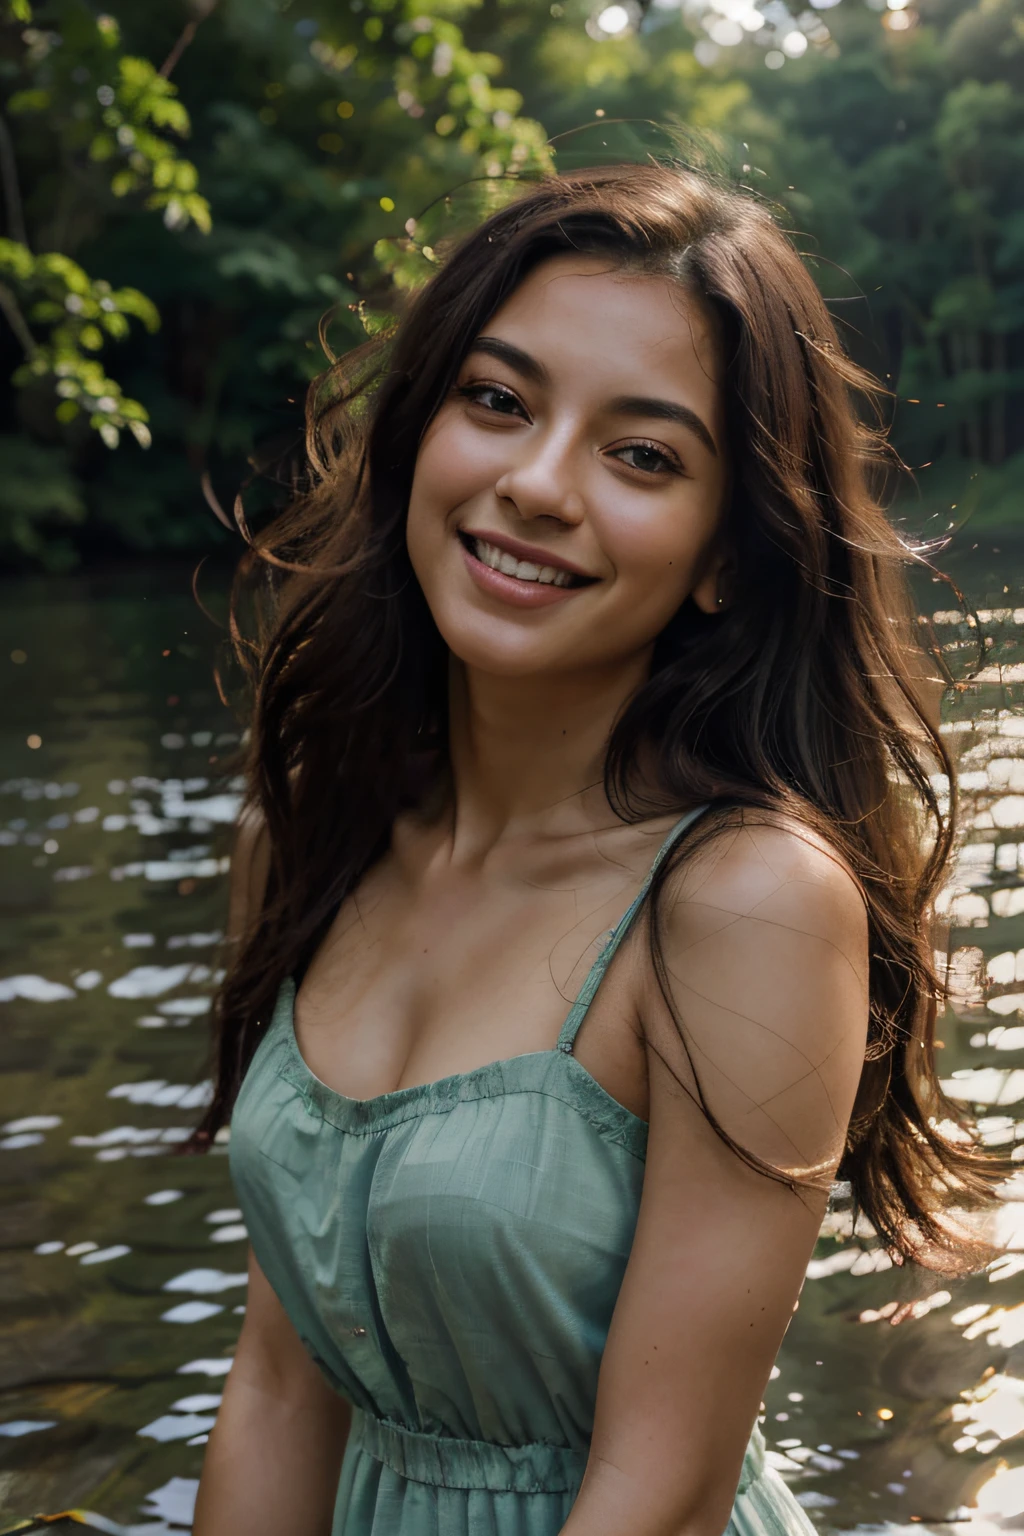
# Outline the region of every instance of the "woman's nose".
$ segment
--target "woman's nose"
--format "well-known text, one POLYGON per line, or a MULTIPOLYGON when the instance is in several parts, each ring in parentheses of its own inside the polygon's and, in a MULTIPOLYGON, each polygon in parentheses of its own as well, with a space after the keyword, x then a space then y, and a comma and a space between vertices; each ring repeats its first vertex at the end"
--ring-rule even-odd
POLYGON ((568 433, 552 433, 536 438, 533 443, 523 444, 515 461, 496 481, 495 490, 498 497, 512 502, 525 521, 547 516, 566 522, 579 522, 586 506, 579 485, 581 469, 579 451, 568 433))

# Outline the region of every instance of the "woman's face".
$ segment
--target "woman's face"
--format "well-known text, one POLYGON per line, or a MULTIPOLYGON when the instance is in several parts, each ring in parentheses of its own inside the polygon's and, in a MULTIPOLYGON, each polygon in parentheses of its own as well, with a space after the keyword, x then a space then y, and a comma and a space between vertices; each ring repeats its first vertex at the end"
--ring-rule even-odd
POLYGON ((441 634, 453 653, 472 668, 509 677, 600 670, 648 655, 655 639, 689 595, 708 613, 716 610, 724 551, 719 536, 727 487, 720 366, 712 316, 670 279, 619 273, 597 258, 563 256, 537 267, 488 322, 466 358, 454 388, 427 430, 417 457, 406 533, 411 561, 441 634))

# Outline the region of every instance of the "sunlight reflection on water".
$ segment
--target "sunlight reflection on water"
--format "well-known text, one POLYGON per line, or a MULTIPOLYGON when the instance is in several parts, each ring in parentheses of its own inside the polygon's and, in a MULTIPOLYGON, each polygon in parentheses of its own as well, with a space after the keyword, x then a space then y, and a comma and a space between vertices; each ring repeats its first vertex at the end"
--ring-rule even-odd
MULTIPOLYGON (((205 1101, 203 1014, 218 973, 229 830, 240 787, 228 777, 238 728, 214 691, 210 664, 218 635, 193 606, 184 577, 132 576, 21 583, 2 603, 0 665, 7 671, 0 754, 0 889, 6 913, 0 959, 0 1172, 3 1176, 5 1293, 13 1302, 0 1365, 0 1511, 9 1518, 81 1504, 159 1536, 188 1527, 203 1445, 215 1416, 240 1321, 246 1234, 229 1180, 223 1141, 207 1159, 170 1160, 205 1101)), ((983 1536, 1024 1514, 1024 1166, 993 1222, 1007 1253, 984 1273, 961 1283, 894 1267, 838 1205, 829 1216, 766 1398, 764 1424, 770 1455, 820 1529, 939 1530, 956 1520, 983 1536)), ((950 918, 953 1003, 943 1024, 942 1074, 948 1093, 977 1107, 985 1140, 1024 1160, 1024 612, 1000 587, 981 555, 958 579, 983 603, 984 670, 950 705, 945 729, 957 755, 967 838, 942 901, 950 918)), ((921 604, 952 664, 962 667, 977 648, 978 628, 926 590, 921 604)))

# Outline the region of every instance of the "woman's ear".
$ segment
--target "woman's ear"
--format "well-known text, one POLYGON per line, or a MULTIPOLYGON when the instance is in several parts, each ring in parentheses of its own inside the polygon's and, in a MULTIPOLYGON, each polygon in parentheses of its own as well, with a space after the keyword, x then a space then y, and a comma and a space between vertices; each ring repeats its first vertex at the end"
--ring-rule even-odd
POLYGON ((735 568, 735 563, 730 551, 724 550, 711 556, 706 567, 691 594, 693 600, 701 611, 707 614, 721 614, 731 605, 735 568))

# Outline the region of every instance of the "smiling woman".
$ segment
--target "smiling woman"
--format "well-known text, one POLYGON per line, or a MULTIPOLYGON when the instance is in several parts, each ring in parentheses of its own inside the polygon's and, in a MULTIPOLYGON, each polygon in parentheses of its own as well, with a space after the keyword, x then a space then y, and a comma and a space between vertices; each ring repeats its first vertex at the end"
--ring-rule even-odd
POLYGON ((716 338, 710 316, 670 278, 618 272, 601 258, 562 256, 532 271, 474 340, 453 391, 432 420, 421 443, 409 505, 408 546, 413 568, 443 638, 455 654, 495 675, 524 670, 531 675, 603 662, 610 649, 648 669, 647 647, 688 597, 709 613, 716 607, 725 547, 710 553, 724 505, 726 466, 715 442, 725 437, 716 338), (525 628, 517 616, 504 623, 499 604, 559 609, 544 623, 525 628), (478 602, 456 572, 460 564, 482 596, 478 602), (516 508, 513 528, 505 508, 516 508))
POLYGON ((660 1536, 807 1536, 807 1516, 765 1460, 757 1407, 799 1290, 837 1170, 891 1252, 949 1268, 971 1261, 946 1208, 985 1200, 999 1171, 952 1122, 932 1061, 937 993, 928 916, 952 836, 928 774, 950 767, 922 694, 935 691, 906 621, 902 546, 870 491, 880 445, 852 407, 870 382, 843 356, 823 301, 791 245, 755 200, 672 166, 609 167, 532 186, 450 253, 391 338, 339 362, 310 395, 311 492, 255 542, 241 574, 258 598, 249 794, 234 861, 231 962, 218 1000, 216 1094, 193 1144, 201 1150, 230 1116, 232 1168, 251 1241, 249 1307, 201 1482, 196 1536, 660 1536))

